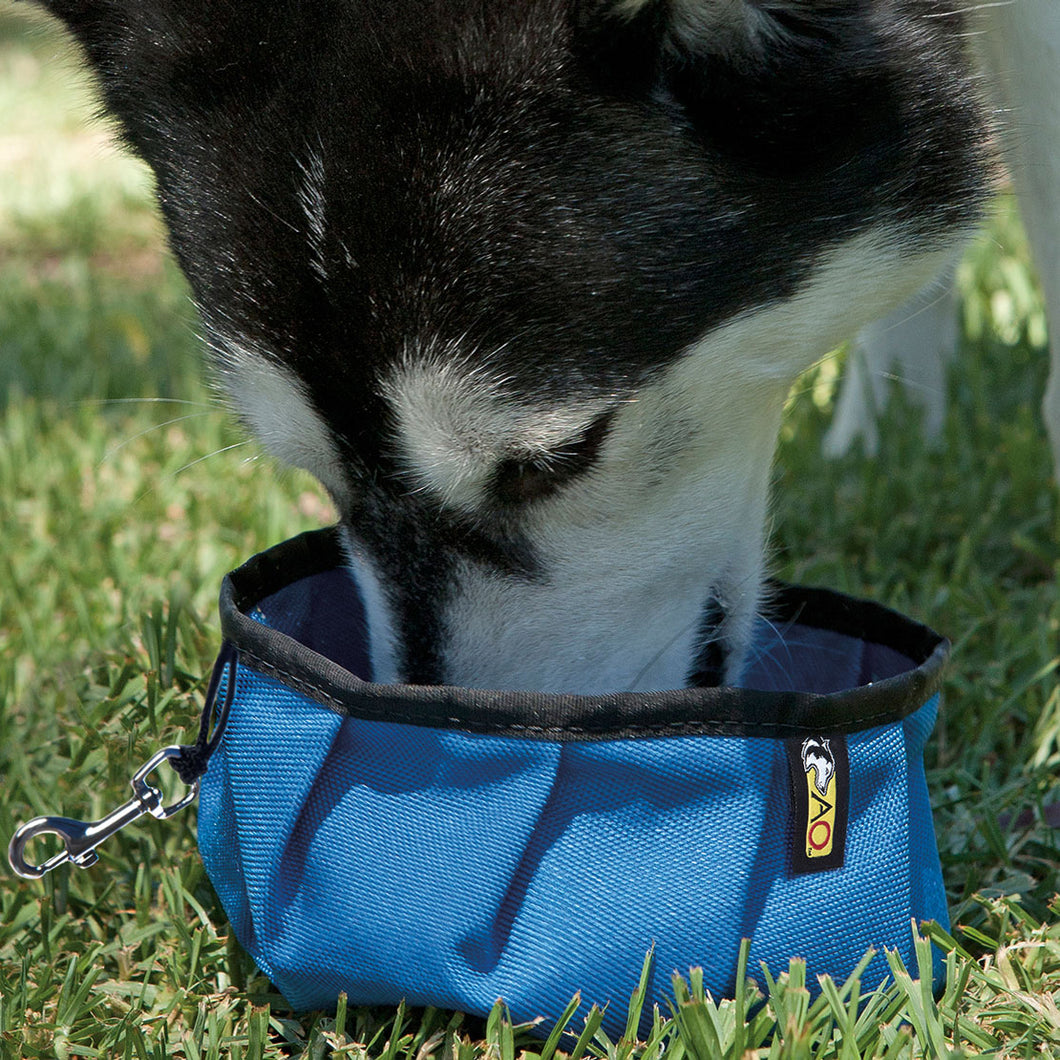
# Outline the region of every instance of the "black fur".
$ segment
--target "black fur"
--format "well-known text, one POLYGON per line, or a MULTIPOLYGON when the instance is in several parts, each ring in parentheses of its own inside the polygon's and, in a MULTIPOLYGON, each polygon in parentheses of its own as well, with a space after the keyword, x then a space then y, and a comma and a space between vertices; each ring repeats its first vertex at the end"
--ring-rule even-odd
POLYGON ((717 687, 723 684, 725 675, 727 650, 724 638, 723 629, 725 610, 716 593, 712 593, 705 604, 698 634, 699 650, 687 679, 688 687, 717 687))
POLYGON ((363 470, 387 463, 383 408, 374 394, 374 376, 411 341, 460 340, 513 375, 522 391, 623 390, 675 357, 712 326, 746 308, 785 296, 821 251, 891 213, 915 219, 928 237, 980 202, 981 139, 954 33, 930 0, 846 3, 829 28, 748 63, 709 53, 674 55, 658 41, 657 16, 625 27, 589 16, 604 5, 558 0, 208 0, 58 0, 47 5, 70 23, 100 72, 107 102, 158 176, 160 198, 176 251, 208 320, 236 328, 299 372, 354 463, 363 470), (319 146, 325 159, 330 217, 326 284, 311 269, 298 192, 307 151, 319 146), (614 52, 598 42, 610 29, 628 39, 614 52), (586 350, 601 352, 586 372, 586 350))

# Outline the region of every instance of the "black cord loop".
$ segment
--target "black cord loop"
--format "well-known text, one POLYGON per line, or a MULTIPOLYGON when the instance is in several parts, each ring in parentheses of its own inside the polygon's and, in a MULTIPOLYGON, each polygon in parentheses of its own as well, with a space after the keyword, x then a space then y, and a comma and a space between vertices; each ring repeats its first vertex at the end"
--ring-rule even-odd
POLYGON ((209 760, 223 736, 235 690, 236 678, 238 671, 238 651, 232 642, 224 641, 217 658, 208 685, 197 739, 194 744, 179 746, 179 755, 170 759, 169 763, 184 783, 190 786, 205 773, 209 760), (214 712, 221 679, 227 669, 227 680, 224 697, 219 711, 214 712), (216 718, 211 736, 210 728, 215 712, 216 718))

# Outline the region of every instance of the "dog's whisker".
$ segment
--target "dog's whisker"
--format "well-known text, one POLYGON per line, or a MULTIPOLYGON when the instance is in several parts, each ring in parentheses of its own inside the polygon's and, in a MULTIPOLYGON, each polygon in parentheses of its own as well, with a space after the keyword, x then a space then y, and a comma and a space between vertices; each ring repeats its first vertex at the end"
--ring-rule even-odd
MULTIPOLYGON (((253 444, 250 439, 245 439, 235 443, 213 450, 180 467, 165 477, 170 480, 174 479, 191 468, 211 458, 244 446, 253 444)), ((157 482, 136 497, 133 504, 137 504, 145 498, 159 489, 161 482, 157 482)))
POLYGON ((179 475, 193 467, 211 458, 244 446, 252 444, 249 439, 245 439, 212 451, 184 465, 173 472, 173 477, 179 475))
POLYGON ((900 384, 904 389, 916 391, 926 394, 936 395, 944 393, 943 389, 914 379, 901 373, 882 370, 874 370, 869 373, 877 378, 900 384))
POLYGON ((75 407, 101 407, 119 405, 166 404, 200 408, 206 410, 218 412, 225 412, 224 407, 218 402, 195 401, 187 399, 156 397, 135 397, 100 399, 83 399, 75 403, 75 407))
POLYGON ((984 0, 984 2, 974 4, 960 5, 954 8, 949 8, 943 11, 937 11, 926 13, 920 16, 926 20, 935 19, 946 19, 951 18, 956 14, 962 15, 980 11, 1010 7, 1017 0, 984 0))
POLYGON ((784 630, 771 620, 765 613, 760 611, 757 616, 758 621, 762 623, 774 634, 776 639, 774 643, 768 647, 757 641, 753 642, 751 657, 746 661, 745 666, 754 665, 767 658, 777 666, 789 685, 793 670, 794 658, 784 630), (782 647, 787 663, 777 658, 777 650, 782 647))
POLYGON ((702 616, 698 614, 695 619, 678 629, 676 633, 664 643, 660 649, 653 655, 649 659, 637 673, 625 690, 629 692, 636 690, 643 678, 673 646, 691 630, 697 627, 702 620, 702 616))
POLYGON ((95 465, 97 469, 111 459, 118 453, 136 440, 175 424, 211 415, 214 410, 204 410, 199 412, 188 413, 150 426, 131 435, 107 451, 95 465))
POLYGON ((882 330, 888 332, 900 327, 916 319, 925 313, 929 312, 945 302, 950 295, 950 283, 941 284, 937 295, 908 314, 895 320, 882 330))

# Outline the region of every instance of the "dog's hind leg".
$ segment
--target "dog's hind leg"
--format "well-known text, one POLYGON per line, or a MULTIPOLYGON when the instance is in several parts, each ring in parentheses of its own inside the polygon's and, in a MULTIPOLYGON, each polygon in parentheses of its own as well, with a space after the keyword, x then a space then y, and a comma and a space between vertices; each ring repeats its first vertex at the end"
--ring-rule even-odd
POLYGON ((1060 482, 1060 4, 1055 0, 1015 0, 1011 3, 984 8, 981 46, 984 59, 996 79, 1006 107, 1007 155, 1030 246, 1040 278, 1050 329, 1051 369, 1043 404, 1043 413, 1054 456, 1054 473, 1060 482))

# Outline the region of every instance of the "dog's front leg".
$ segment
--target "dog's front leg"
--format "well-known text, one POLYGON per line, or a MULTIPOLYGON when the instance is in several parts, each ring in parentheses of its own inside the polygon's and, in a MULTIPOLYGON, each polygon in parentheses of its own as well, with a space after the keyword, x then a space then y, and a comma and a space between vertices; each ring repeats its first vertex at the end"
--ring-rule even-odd
POLYGON ((942 429, 947 406, 946 375, 956 349, 958 336, 956 299, 952 283, 952 270, 948 272, 892 313, 862 329, 852 346, 838 396, 833 420, 823 442, 826 456, 840 457, 859 439, 870 456, 877 452, 879 443, 878 420, 887 403, 891 386, 896 383, 904 387, 912 400, 922 409, 926 438, 935 438, 942 429))

